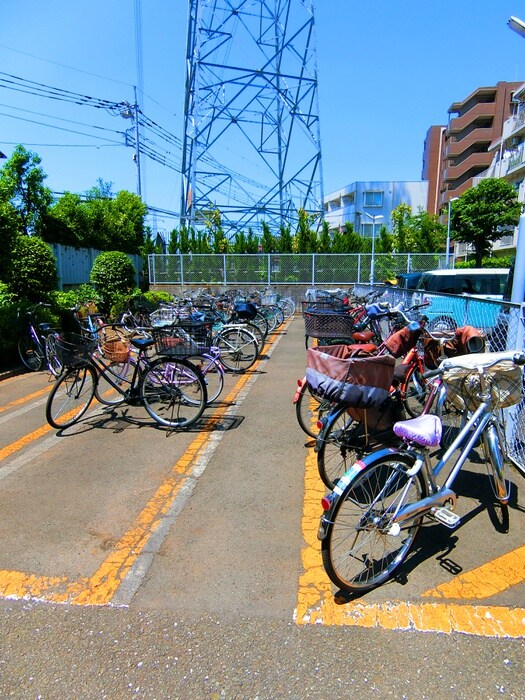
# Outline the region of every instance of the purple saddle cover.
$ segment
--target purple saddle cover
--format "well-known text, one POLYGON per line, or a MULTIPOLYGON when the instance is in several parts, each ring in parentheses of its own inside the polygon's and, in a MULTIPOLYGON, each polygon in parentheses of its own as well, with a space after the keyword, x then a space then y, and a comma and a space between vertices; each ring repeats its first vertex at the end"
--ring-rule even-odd
POLYGON ((405 440, 415 442, 420 445, 430 447, 435 447, 439 446, 442 434, 442 424, 440 419, 436 416, 427 414, 411 419, 394 423, 393 429, 395 434, 405 440))

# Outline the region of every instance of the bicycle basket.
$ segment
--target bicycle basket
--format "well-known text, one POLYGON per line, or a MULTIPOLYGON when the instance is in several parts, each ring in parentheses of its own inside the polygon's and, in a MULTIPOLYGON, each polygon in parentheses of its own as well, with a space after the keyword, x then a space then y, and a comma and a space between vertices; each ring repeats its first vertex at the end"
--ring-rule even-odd
POLYGON ((304 311, 305 335, 314 338, 350 338, 352 333, 356 330, 354 318, 348 314, 335 311, 312 311, 304 311))
POLYGON ((57 338, 56 345, 57 356, 63 367, 77 367, 88 364, 97 346, 97 341, 74 333, 67 333, 57 338))
POLYGON ((324 398, 348 406, 359 408, 380 407, 388 397, 394 371, 395 360, 391 355, 373 356, 355 356, 348 346, 342 345, 314 347, 307 350, 307 359, 306 380, 311 389, 324 398))
POLYGON ((174 326, 158 328, 153 328, 153 337, 155 341, 155 347, 158 355, 167 356, 175 356, 184 357, 209 351, 212 344, 212 332, 210 323, 196 323, 185 321, 174 326))
POLYGON ((104 357, 111 362, 125 363, 128 359, 130 354, 130 343, 125 339, 111 339, 102 344, 102 349, 104 357))
POLYGON ((452 404, 460 410, 474 411, 482 401, 481 395, 483 383, 486 389, 490 389, 490 396, 491 406, 493 410, 505 408, 519 403, 523 397, 522 369, 511 362, 502 361, 488 370, 482 376, 476 371, 467 371, 462 368, 452 368, 443 374, 443 379, 447 389, 447 397, 452 404))

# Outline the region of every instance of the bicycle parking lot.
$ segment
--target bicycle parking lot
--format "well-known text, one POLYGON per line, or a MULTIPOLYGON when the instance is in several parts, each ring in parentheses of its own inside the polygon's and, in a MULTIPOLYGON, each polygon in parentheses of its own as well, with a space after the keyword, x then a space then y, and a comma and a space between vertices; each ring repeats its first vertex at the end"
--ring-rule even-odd
POLYGON ((267 347, 261 362, 245 375, 228 375, 224 396, 193 431, 168 433, 155 427, 141 406, 110 409, 95 404, 82 422, 60 435, 45 424, 43 408, 50 385, 45 374, 24 374, 2 382, 0 413, 0 498, 3 512, 0 549, 0 594, 4 600, 20 599, 40 605, 65 603, 73 607, 128 606, 130 611, 167 612, 185 617, 213 615, 230 622, 246 618, 301 627, 358 627, 384 630, 464 633, 493 645, 497 637, 523 644, 524 626, 523 478, 515 472, 509 533, 498 532, 491 519, 484 479, 475 463, 460 487, 460 509, 465 522, 456 533, 436 524, 423 530, 413 556, 403 568, 403 576, 355 601, 338 598, 322 568, 316 534, 324 490, 316 472, 311 445, 297 426, 292 401, 296 381, 305 371, 303 319, 296 317, 267 347))

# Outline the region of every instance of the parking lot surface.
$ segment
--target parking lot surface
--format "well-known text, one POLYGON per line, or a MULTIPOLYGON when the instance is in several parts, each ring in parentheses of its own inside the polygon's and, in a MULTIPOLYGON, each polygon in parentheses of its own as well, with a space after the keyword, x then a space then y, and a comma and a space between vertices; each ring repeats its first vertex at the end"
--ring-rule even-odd
POLYGON ((412 556, 394 580, 356 600, 344 599, 333 589, 322 567, 316 533, 324 490, 317 475, 313 447, 296 423, 292 401, 297 379, 305 373, 303 322, 298 316, 270 340, 259 363, 246 375, 228 375, 224 393, 195 429, 180 434, 157 429, 139 405, 109 410, 95 403, 81 423, 59 434, 45 424, 44 407, 50 384, 45 373, 19 375, 0 382, 0 503, 2 510, 0 549, 0 615, 4 637, 0 658, 0 688, 4 697, 282 698, 338 698, 358 691, 367 697, 454 698, 524 697, 525 578, 523 478, 514 470, 509 532, 499 532, 493 521, 486 477, 474 460, 458 484, 461 524, 454 532, 434 523, 422 529, 412 556))

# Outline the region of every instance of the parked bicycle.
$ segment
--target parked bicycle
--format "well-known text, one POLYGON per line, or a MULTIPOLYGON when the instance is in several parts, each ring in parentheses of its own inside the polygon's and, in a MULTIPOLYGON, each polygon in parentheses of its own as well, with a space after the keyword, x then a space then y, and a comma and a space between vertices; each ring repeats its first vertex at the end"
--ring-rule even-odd
POLYGON ((58 341, 61 360, 66 369, 60 376, 49 395, 46 406, 46 419, 55 429, 62 429, 74 425, 86 412, 95 396, 103 404, 115 406, 127 402, 132 403, 139 401, 154 420, 160 425, 172 428, 186 428, 195 423, 201 416, 207 404, 207 389, 202 375, 194 365, 180 356, 180 347, 184 342, 173 329, 153 329, 151 338, 119 337, 116 325, 105 326, 115 333, 103 340, 103 353, 96 352, 100 341, 85 336, 70 334, 58 341), (132 346, 137 352, 136 360, 129 357, 129 353, 132 346), (150 360, 149 351, 154 348, 157 354, 150 360))
MULTIPOLYGON (((399 358, 399 351, 405 356, 394 368, 391 386, 388 395, 383 403, 366 411, 350 407, 343 401, 334 401, 319 420, 319 432, 316 443, 317 463, 320 476, 324 484, 330 489, 334 488, 336 482, 346 472, 347 468, 363 455, 385 446, 396 446, 400 442, 392 430, 393 423, 407 416, 416 417, 428 409, 428 393, 432 387, 426 375, 426 369, 416 341, 424 338, 437 346, 435 368, 445 356, 445 346, 452 342, 449 335, 433 335, 424 327, 412 331, 408 327, 395 333, 384 344, 394 357, 399 358)), ((443 426, 441 446, 447 447, 454 438, 463 419, 463 412, 449 400, 444 400, 440 410, 443 426)), ((466 344, 449 350, 456 355, 479 352, 485 348, 483 340, 472 327, 465 327, 473 342, 466 340, 466 344)))
MULTIPOLYGON (((39 302, 25 312, 26 321, 23 328, 19 333, 18 344, 18 350, 21 361, 30 371, 41 371, 45 366, 53 376, 57 377, 62 369, 56 350, 56 343, 60 332, 49 323, 37 323, 37 308, 49 308, 50 304, 39 302)), ((19 321, 21 312, 19 308, 18 313, 19 321)))
POLYGON ((333 491, 322 499, 323 513, 318 531, 324 567, 332 582, 342 590, 350 592, 363 592, 382 584, 399 568, 408 555, 424 518, 428 518, 453 530, 462 522, 456 511, 456 495, 453 489, 455 480, 472 452, 479 444, 492 487, 495 500, 500 504, 505 527, 508 517, 509 484, 506 477, 508 461, 502 409, 519 403, 523 396, 522 368, 525 363, 525 354, 516 351, 461 356, 445 360, 430 375, 436 377, 427 405, 436 400, 436 416, 427 412, 418 418, 397 422, 394 426, 394 432, 402 444, 397 448, 387 448, 362 457, 352 465, 338 481, 333 491), (440 412, 445 396, 459 407, 464 418, 463 426, 450 446, 440 458, 432 457, 431 452, 440 445, 442 426, 440 412), (446 466, 449 470, 442 484, 438 484, 438 477, 446 466))

